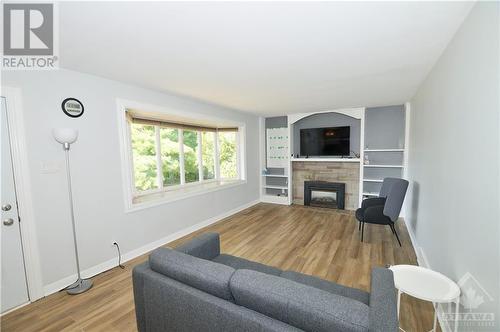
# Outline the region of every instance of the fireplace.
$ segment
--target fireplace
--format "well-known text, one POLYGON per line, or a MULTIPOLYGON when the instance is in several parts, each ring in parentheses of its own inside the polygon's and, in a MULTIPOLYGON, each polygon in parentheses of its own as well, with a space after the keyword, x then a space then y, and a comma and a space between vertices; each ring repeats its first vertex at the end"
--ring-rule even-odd
POLYGON ((322 181, 304 181, 304 205, 309 206, 338 209, 344 209, 345 199, 345 183, 338 183, 322 181))

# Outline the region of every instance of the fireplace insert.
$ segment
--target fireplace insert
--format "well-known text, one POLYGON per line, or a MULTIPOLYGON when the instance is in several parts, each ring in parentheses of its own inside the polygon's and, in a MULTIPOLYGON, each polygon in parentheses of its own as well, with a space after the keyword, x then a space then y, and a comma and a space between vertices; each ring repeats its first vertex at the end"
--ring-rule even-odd
POLYGON ((322 181, 304 181, 304 205, 309 206, 338 209, 344 209, 345 203, 345 183, 338 183, 322 181))

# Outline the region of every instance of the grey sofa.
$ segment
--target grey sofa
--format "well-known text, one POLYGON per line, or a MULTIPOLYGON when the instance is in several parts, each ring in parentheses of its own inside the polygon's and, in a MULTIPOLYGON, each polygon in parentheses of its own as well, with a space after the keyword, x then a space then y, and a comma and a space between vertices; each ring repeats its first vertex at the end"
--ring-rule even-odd
POLYGON ((219 235, 215 233, 206 233, 175 249, 159 248, 151 253, 148 261, 135 267, 133 271, 133 284, 137 323, 139 332, 154 331, 346 331, 380 331, 389 332, 398 330, 396 294, 392 272, 384 268, 374 268, 371 275, 371 293, 346 287, 311 276, 291 271, 285 271, 237 257, 220 253, 219 235))

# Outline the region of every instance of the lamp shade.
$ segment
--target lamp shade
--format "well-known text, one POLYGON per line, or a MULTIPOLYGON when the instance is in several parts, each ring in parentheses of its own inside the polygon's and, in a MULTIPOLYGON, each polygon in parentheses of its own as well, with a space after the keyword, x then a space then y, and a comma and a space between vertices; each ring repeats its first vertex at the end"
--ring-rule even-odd
POLYGON ((57 129, 53 129, 52 134, 56 141, 62 144, 67 143, 71 144, 75 142, 77 140, 78 136, 78 130, 71 128, 55 128, 57 129))

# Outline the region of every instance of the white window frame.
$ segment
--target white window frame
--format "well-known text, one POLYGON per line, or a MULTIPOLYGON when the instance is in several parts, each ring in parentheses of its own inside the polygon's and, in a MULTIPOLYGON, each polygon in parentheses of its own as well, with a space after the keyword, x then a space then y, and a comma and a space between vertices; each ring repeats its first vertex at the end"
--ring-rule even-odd
MULTIPOLYGON (((244 123, 227 120, 184 111, 181 111, 119 98, 117 102, 121 157, 122 161, 122 176, 124 189, 125 211, 129 212, 161 204, 239 185, 246 184, 245 132, 246 128, 244 123), (238 128, 236 139, 237 169, 237 179, 220 179, 220 159, 218 153, 218 133, 214 131, 214 169, 215 175, 214 179, 203 179, 203 172, 201 138, 201 131, 197 131, 198 141, 198 159, 199 181, 189 183, 185 183, 183 129, 179 129, 179 148, 180 184, 163 187, 163 177, 160 148, 161 144, 156 143, 157 168, 158 172, 158 188, 142 191, 136 191, 131 140, 130 123, 126 113, 128 109, 132 109, 154 114, 176 116, 225 124, 234 126, 238 128), (141 198, 141 202, 134 202, 137 198, 141 198), (147 200, 150 195, 152 200, 147 200)), ((160 141, 160 133, 159 126, 155 126, 155 134, 156 142, 160 141)))

